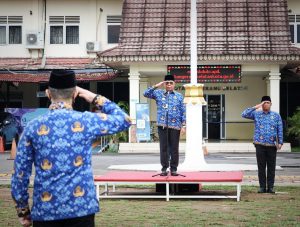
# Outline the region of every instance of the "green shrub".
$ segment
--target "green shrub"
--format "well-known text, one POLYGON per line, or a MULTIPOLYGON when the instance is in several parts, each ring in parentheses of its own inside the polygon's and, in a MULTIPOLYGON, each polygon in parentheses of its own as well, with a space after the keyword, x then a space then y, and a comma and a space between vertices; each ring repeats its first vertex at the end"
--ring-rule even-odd
MULTIPOLYGON (((119 132, 110 136, 110 140, 109 145, 107 152, 114 153, 118 153, 119 147, 119 143, 122 142, 128 142, 128 139, 129 135, 128 130, 124 130, 124 131, 119 132)), ((127 102, 123 101, 119 101, 117 104, 122 110, 128 114, 129 112, 129 106, 127 102)))
POLYGON ((287 135, 293 140, 297 141, 297 142, 299 146, 300 138, 300 107, 298 107, 296 111, 293 115, 293 116, 288 118, 288 124, 287 135))

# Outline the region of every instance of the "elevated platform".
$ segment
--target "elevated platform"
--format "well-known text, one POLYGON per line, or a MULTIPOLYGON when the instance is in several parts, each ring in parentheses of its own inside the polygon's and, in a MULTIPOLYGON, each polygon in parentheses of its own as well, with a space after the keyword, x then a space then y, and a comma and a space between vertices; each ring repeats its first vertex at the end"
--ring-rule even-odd
MULTIPOLYGON (((252 142, 237 142, 225 140, 225 141, 214 142, 210 142, 206 143, 207 149, 208 149, 208 153, 227 152, 255 152, 255 148, 252 142)), ((159 153, 159 143, 149 143, 151 142, 146 143, 142 142, 144 143, 120 143, 119 148, 119 153, 159 153)), ((290 143, 284 143, 284 144, 282 148, 279 152, 291 152, 291 147, 290 143)), ((181 153, 185 153, 185 144, 186 143, 182 142, 179 145, 179 152, 181 153)))
POLYGON ((240 202, 241 186, 243 175, 243 171, 219 172, 181 172, 179 176, 160 176, 158 172, 124 171, 118 171, 116 172, 109 172, 102 176, 95 176, 94 180, 96 188, 98 198, 165 198, 167 202, 172 198, 233 198, 240 202), (236 195, 214 195, 192 194, 179 195, 177 194, 170 194, 170 184, 180 184, 223 185, 231 185, 236 186, 236 195), (116 193, 115 188, 115 184, 146 184, 150 183, 157 184, 157 183, 166 185, 166 193, 164 194, 133 194, 116 193), (105 188, 103 193, 100 193, 100 185, 104 185, 105 188), (110 192, 108 188, 109 185, 113 185, 113 192, 110 192))

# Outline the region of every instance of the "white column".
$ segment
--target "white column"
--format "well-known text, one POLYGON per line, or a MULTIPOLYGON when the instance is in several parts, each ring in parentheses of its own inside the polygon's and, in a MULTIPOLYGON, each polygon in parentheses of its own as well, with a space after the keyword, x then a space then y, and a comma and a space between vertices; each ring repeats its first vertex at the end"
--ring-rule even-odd
POLYGON ((185 157, 184 162, 177 168, 181 171, 198 171, 207 169, 207 164, 205 160, 204 155, 202 148, 202 103, 200 102, 196 104, 190 103, 186 103, 186 124, 187 128, 186 133, 186 140, 185 157))
POLYGON ((203 84, 198 84, 197 81, 197 7, 196 0, 191 0, 190 27, 190 44, 191 48, 190 52, 191 62, 191 83, 185 85, 185 97, 184 102, 186 105, 186 143, 185 158, 184 162, 177 168, 181 171, 197 171, 206 169, 207 165, 205 161, 202 146, 202 105, 205 105, 206 103, 203 97, 203 84))
POLYGON ((146 78, 142 78, 144 79, 140 80, 140 84, 139 82, 140 86, 139 87, 141 92, 140 93, 140 102, 142 103, 146 103, 150 101, 150 100, 143 96, 143 92, 149 87, 148 80, 146 78))
POLYGON ((191 0, 190 17, 190 51, 191 63, 190 61, 191 67, 191 79, 190 83, 193 84, 197 84, 197 3, 196 5, 197 1, 195 0, 191 0))
POLYGON ((280 111, 280 81, 281 77, 279 76, 282 75, 278 72, 270 72, 269 75, 269 96, 271 97, 272 103, 272 110, 279 113, 280 111))
POLYGON ((265 80, 267 89, 267 95, 270 95, 270 82, 268 76, 265 80))
POLYGON ((130 117, 135 120, 134 121, 133 123, 135 123, 135 121, 136 115, 135 117, 136 111, 136 103, 139 103, 139 94, 140 96, 139 87, 139 83, 140 77, 139 79, 140 74, 138 73, 129 73, 129 86, 130 92, 129 96, 130 102, 130 117))
MULTIPOLYGON (((140 90, 139 87, 140 74, 137 72, 132 72, 128 74, 129 76, 129 89, 130 93, 129 96, 129 100, 130 116, 132 120, 133 127, 135 127, 136 121, 136 103, 139 103, 140 90)), ((131 127, 131 130, 129 130, 129 142, 134 142, 135 135, 132 134, 136 131, 131 127)))

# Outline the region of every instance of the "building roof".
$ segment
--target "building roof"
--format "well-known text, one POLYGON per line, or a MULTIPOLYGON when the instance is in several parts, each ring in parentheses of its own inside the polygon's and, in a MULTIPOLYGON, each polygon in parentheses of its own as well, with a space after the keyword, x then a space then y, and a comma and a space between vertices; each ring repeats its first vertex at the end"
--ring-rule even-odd
MULTIPOLYGON (((197 0, 198 26, 198 55, 274 55, 279 56, 296 55, 300 55, 300 49, 291 47, 288 19, 287 0, 197 0)), ((115 60, 111 57, 116 57, 124 61, 130 56, 188 56, 190 45, 190 0, 124 0, 119 45, 109 50, 99 53, 100 60, 115 60)))
POLYGON ((77 69, 94 68, 105 67, 105 65, 97 61, 97 59, 91 58, 46 58, 43 64, 43 59, 41 58, 35 58, 37 59, 29 58, 0 58, 0 70, 2 69, 17 70, 25 70, 48 69, 56 69, 60 68, 69 69, 77 69))
POLYGON ((92 58, 49 58, 45 59, 44 64, 41 58, 36 59, 26 58, 0 58, 0 81, 13 82, 27 82, 31 83, 46 82, 49 80, 50 71, 53 69, 57 69, 61 68, 74 70, 76 74, 76 79, 79 81, 101 81, 114 79, 117 75, 116 71, 99 62, 92 58))

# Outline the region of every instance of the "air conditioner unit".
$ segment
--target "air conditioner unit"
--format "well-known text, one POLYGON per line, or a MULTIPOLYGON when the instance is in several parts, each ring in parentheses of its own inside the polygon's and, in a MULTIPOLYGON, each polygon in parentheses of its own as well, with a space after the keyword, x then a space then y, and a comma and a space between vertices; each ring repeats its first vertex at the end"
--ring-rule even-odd
POLYGON ((26 35, 26 48, 29 49, 43 49, 44 47, 44 36, 42 32, 28 32, 26 35))
POLYGON ((86 44, 86 48, 87 52, 97 52, 101 50, 100 42, 94 41, 90 41, 92 42, 87 42, 86 44))

